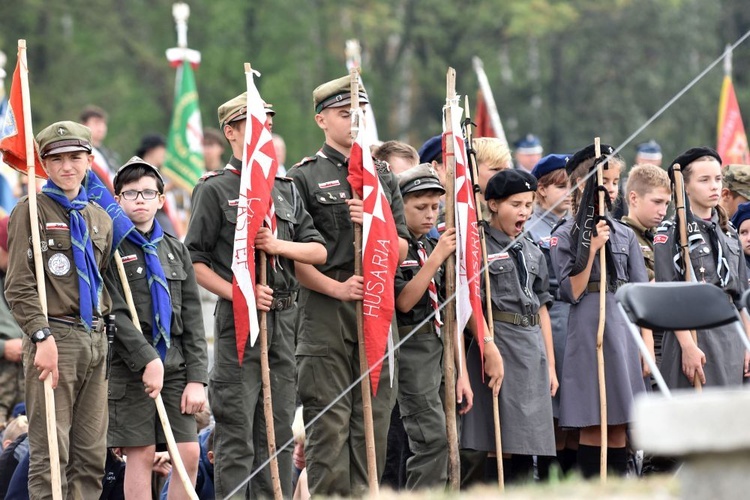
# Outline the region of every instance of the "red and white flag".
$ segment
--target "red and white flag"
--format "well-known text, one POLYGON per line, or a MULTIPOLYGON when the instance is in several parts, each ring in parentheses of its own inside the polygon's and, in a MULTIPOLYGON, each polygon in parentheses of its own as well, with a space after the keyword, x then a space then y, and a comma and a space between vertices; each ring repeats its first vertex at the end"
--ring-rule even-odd
MULTIPOLYGON (((448 163, 445 145, 447 141, 453 141, 453 150, 455 158, 455 214, 457 243, 456 250, 456 313, 457 317, 456 342, 460 342, 462 333, 473 313, 479 327, 484 321, 482 306, 480 276, 482 257, 477 223, 476 210, 471 179, 468 172, 464 138, 461 126, 461 118, 463 111, 456 101, 447 103, 451 110, 451 123, 449 128, 444 122, 443 148, 444 164, 448 163)), ((483 357, 483 342, 479 340, 478 344, 483 357)), ((484 332, 478 331, 480 339, 484 332)))
POLYGON ((252 347, 260 332, 256 303, 255 288, 257 281, 254 240, 263 222, 267 220, 275 234, 275 215, 271 193, 278 165, 270 131, 267 126, 267 116, 262 99, 254 83, 253 76, 254 71, 250 71, 246 73, 247 85, 247 119, 246 123, 240 187, 232 264, 233 278, 233 308, 238 359, 241 366, 248 337, 252 347))
MULTIPOLYGON (((398 267, 399 251, 398 236, 393 215, 373 162, 365 132, 361 127, 351 150, 347 177, 352 189, 363 199, 363 220, 362 267, 364 286, 363 315, 365 348, 368 367, 372 368, 370 376, 373 395, 377 394, 378 384, 382 367, 381 357, 385 354, 395 309, 394 278, 398 267)), ((357 110, 356 122, 360 124, 366 123, 361 111, 357 110)))

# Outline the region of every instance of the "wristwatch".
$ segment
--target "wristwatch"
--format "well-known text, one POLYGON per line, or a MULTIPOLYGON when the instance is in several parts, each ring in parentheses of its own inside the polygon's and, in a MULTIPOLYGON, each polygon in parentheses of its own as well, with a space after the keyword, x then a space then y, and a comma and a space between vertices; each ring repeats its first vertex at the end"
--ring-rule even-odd
POLYGON ((45 340, 51 336, 51 332, 49 328, 46 327, 34 333, 30 336, 32 343, 36 344, 45 340))

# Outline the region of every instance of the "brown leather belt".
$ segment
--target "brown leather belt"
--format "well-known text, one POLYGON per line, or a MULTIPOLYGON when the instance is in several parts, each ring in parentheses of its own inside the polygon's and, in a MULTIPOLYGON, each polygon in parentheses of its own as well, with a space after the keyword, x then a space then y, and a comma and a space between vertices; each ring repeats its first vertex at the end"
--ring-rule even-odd
MULTIPOLYGON (((600 291, 600 284, 599 280, 594 282, 590 282, 587 284, 586 291, 591 293, 595 293, 600 291)), ((611 293, 615 293, 619 287, 623 285, 626 282, 618 280, 614 286, 607 284, 607 291, 611 293)))
POLYGON ((540 324, 540 314, 523 315, 516 313, 504 312, 493 308, 492 312, 493 316, 493 321, 499 321, 519 326, 529 327, 530 326, 536 326, 540 324))

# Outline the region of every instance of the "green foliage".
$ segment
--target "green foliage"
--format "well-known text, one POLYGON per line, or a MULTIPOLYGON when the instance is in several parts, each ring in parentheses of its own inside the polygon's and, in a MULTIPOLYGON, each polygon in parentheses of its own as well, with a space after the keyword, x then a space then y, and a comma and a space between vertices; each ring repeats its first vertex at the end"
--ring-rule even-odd
MULTIPOLYGON (((263 76, 257 80, 262 96, 276 108, 275 130, 288 140, 288 165, 318 149, 323 135, 313 122, 311 91, 322 82, 345 74, 344 43, 348 38, 359 38, 363 48, 363 76, 374 106, 381 139, 403 139, 418 147, 427 138, 441 131, 441 111, 445 97, 445 76, 448 66, 456 67, 458 92, 474 98, 477 86, 470 62, 473 55, 483 59, 510 141, 532 130, 541 136, 547 151, 571 151, 592 141, 595 135, 614 145, 623 141, 730 44, 750 28, 750 13, 742 0, 463 0, 392 0, 336 2, 332 0, 257 0, 250 2, 217 0, 191 3, 188 44, 202 53, 202 63, 196 74, 204 125, 216 127, 216 107, 244 90, 243 62, 250 62, 263 76)), ((19 0, 0 3, 0 47, 8 56, 7 73, 13 70, 17 38, 27 38, 34 124, 37 130, 54 120, 76 118, 84 104, 98 104, 110 112, 109 145, 127 159, 144 133, 168 131, 174 91, 174 71, 165 60, 165 50, 177 44, 169 0, 70 0, 66 2, 19 0)), ((715 143, 715 123, 722 71, 721 64, 635 140, 654 138, 662 143, 667 158, 692 145, 715 143)), ((750 127, 750 45, 749 41, 735 52, 734 79, 740 104, 750 127)), ((626 159, 635 154, 632 145, 625 150, 626 159)))

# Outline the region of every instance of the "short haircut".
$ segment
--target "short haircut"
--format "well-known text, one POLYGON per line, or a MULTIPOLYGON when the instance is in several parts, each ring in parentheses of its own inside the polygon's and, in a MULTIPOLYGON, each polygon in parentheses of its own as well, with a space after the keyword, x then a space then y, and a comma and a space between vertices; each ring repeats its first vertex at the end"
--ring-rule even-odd
POLYGON ((108 115, 106 111, 100 107, 93 105, 87 105, 82 111, 80 115, 80 123, 84 124, 93 118, 99 118, 108 121, 108 115))
POLYGON ((401 141, 391 140, 383 143, 374 150, 373 154, 374 158, 383 161, 388 161, 393 155, 410 161, 415 165, 419 163, 419 155, 416 149, 410 145, 401 141))
POLYGON ((423 190, 413 191, 402 195, 402 198, 405 204, 407 200, 420 197, 432 196, 436 196, 440 197, 444 194, 442 191, 435 189, 425 189, 423 190))
POLYGON ((203 128, 203 144, 215 144, 223 146, 224 144, 224 135, 218 129, 212 128, 203 128))
POLYGON ((628 177, 626 188, 626 195, 633 191, 639 196, 643 196, 656 189, 663 188, 671 193, 671 187, 669 178, 666 171, 659 167, 649 164, 637 164, 631 170, 628 177))
POLYGON ((482 137, 473 139, 473 145, 476 155, 477 165, 484 163, 491 166, 506 167, 511 159, 510 150, 505 142, 497 138, 482 137))
POLYGON ((164 183, 160 177, 154 172, 153 168, 138 164, 135 164, 119 172, 115 180, 114 191, 116 195, 120 194, 123 186, 132 182, 135 182, 144 177, 150 177, 155 179, 158 192, 163 195, 164 191, 164 183))
POLYGON ((26 415, 20 415, 14 419, 10 421, 3 434, 3 440, 8 440, 14 442, 17 438, 23 434, 28 433, 28 420, 26 415))

